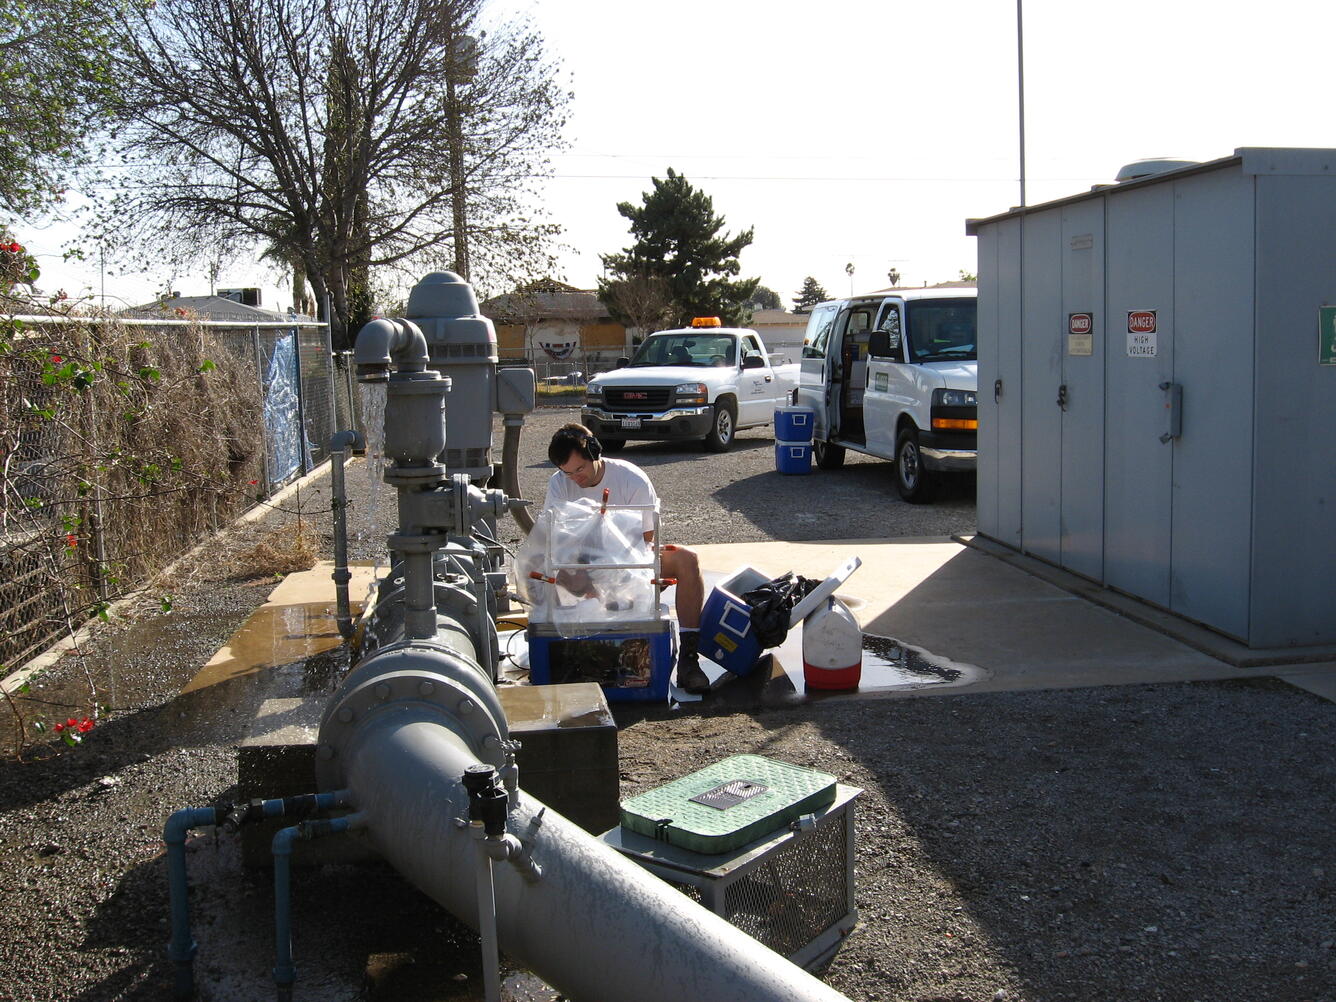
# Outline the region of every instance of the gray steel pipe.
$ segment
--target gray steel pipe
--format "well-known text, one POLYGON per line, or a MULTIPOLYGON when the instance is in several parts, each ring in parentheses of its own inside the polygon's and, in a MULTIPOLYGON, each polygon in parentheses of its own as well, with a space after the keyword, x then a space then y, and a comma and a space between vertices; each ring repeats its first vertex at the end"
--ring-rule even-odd
MULTIPOLYGON (((523 792, 509 812, 508 830, 523 842, 541 868, 541 879, 528 884, 517 867, 503 863, 493 867, 497 937, 503 952, 576 1002, 682 1002, 685 998, 737 1002, 837 1002, 844 997, 523 792)), ((439 706, 405 699, 359 719, 357 727, 340 742, 337 759, 374 845, 399 872, 463 921, 478 929, 477 852, 467 825, 468 799, 459 777, 478 760, 462 730, 444 725, 439 706)))
POLYGON ((331 506, 334 522, 334 569, 332 577, 336 585, 336 621, 341 636, 345 639, 350 639, 354 632, 348 588, 351 577, 348 562, 347 532, 346 521, 347 498, 344 466, 347 450, 361 448, 363 444, 362 436, 356 430, 345 430, 337 433, 330 439, 331 467, 331 506))

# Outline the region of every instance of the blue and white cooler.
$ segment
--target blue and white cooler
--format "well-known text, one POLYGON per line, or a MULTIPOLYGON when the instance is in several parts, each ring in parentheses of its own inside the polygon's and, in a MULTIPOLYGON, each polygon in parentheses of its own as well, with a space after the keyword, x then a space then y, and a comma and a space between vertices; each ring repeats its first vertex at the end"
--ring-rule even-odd
POLYGON ((774 413, 776 468, 782 474, 800 475, 810 473, 812 464, 812 451, 814 412, 811 408, 791 406, 777 408, 774 413))

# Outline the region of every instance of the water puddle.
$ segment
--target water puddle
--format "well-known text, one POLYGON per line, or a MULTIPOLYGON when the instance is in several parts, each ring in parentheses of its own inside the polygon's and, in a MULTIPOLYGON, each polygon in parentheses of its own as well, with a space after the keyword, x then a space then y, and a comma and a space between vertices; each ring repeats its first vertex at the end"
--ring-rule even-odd
POLYGON ((809 689, 804 682, 800 629, 791 631, 784 644, 761 661, 755 671, 743 678, 729 681, 715 689, 711 701, 731 704, 792 705, 824 699, 885 695, 928 689, 941 690, 967 687, 991 676, 987 669, 953 660, 893 638, 864 634, 862 671, 858 687, 852 690, 832 691, 809 689))

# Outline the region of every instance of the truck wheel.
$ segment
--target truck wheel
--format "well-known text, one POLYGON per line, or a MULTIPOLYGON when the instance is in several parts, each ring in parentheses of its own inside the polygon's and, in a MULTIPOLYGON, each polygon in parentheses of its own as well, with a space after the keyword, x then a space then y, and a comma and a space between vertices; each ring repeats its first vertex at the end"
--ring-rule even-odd
POLYGON ((625 448, 627 441, 623 439, 599 439, 600 443, 604 452, 620 452, 625 448))
POLYGON ((813 444, 813 453, 816 464, 820 469, 832 470, 841 468, 845 463, 846 448, 818 440, 813 444))
POLYGON ((736 417, 735 405, 730 401, 725 400, 715 404, 712 427, 703 440, 703 445, 706 451, 720 453, 728 451, 734 442, 736 417))
POLYGON ((910 503, 923 503, 931 499, 932 475, 923 465, 916 429, 904 428, 897 438, 894 467, 896 484, 899 493, 903 500, 910 503))

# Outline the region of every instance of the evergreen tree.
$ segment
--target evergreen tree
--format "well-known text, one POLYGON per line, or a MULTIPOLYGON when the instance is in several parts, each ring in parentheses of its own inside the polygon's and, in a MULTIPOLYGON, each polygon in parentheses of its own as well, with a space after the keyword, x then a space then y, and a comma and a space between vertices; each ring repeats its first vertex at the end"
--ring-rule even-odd
POLYGON ((831 299, 830 295, 817 281, 814 277, 810 276, 805 278, 801 289, 793 301, 794 305, 794 313, 807 314, 815 304, 831 299))
POLYGON ((778 294, 766 286, 759 285, 756 289, 748 303, 749 307, 754 310, 783 310, 782 302, 778 294))
POLYGON ((599 298, 619 322, 635 324, 621 306, 619 292, 629 283, 661 278, 669 291, 669 322, 686 325, 694 316, 718 316, 727 325, 745 324, 750 318, 749 302, 759 285, 759 278, 732 280, 741 270, 737 255, 753 241, 752 228, 732 236, 723 233, 725 219, 714 214, 712 200, 669 167, 666 179, 652 178, 654 191, 642 194, 643 204, 618 203, 618 212, 630 221, 635 243, 618 254, 603 255, 601 259, 609 277, 599 281, 599 298))

